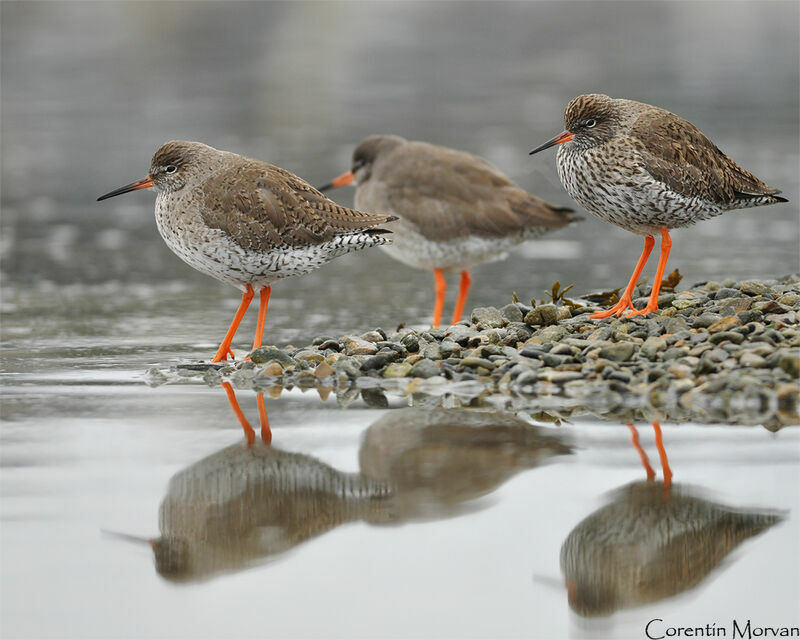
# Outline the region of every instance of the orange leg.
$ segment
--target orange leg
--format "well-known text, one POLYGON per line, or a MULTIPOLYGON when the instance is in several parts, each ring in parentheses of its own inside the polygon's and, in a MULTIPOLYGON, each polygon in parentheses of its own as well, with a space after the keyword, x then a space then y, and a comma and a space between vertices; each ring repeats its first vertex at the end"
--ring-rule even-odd
POLYGON ((267 416, 263 394, 259 393, 257 395, 257 403, 261 427, 261 437, 263 442, 267 445, 271 445, 272 435, 267 416))
POLYGON ((253 345, 253 349, 259 348, 262 344, 263 332, 269 299, 270 298, 271 288, 269 285, 260 290, 260 302, 258 318, 256 331, 253 345))
POLYGON ((255 441, 255 432, 244 415, 236 399, 235 393, 230 383, 226 381, 221 383, 226 392, 229 402, 243 429, 249 446, 253 445, 255 441))
POLYGON ((636 311, 632 304, 632 294, 640 275, 655 244, 655 239, 651 236, 646 236, 644 244, 644 248, 636 267, 622 297, 616 305, 605 311, 599 311, 587 316, 593 319, 600 319, 615 315, 619 316, 626 310, 630 308, 636 311))
POLYGON ((211 362, 218 362, 226 359, 229 352, 233 358, 233 353, 230 348, 231 343, 241 321, 244 316, 247 309, 254 296, 254 292, 252 286, 248 284, 244 293, 243 292, 242 300, 231 324, 217 352, 211 362))
POLYGON ((670 487, 673 474, 669 465, 665 449, 664 448, 661 429, 658 422, 653 422, 652 424, 655 434, 655 442, 658 451, 663 472, 664 482, 664 487, 669 488, 670 487))
POLYGON ((462 270, 460 283, 459 296, 455 306, 451 324, 455 324, 456 322, 460 321, 468 294, 472 280, 467 270, 462 270))
POLYGON ((646 471, 647 479, 651 480, 655 477, 655 473, 650 464, 646 454, 640 445, 638 432, 632 423, 626 423, 631 432, 631 438, 633 446, 634 446, 639 454, 641 462, 646 471))
POLYGON ((668 258, 672 244, 668 229, 662 226, 661 231, 662 239, 660 257, 654 282, 648 303, 644 309, 632 312, 629 316, 643 315, 657 310, 659 293, 668 258))
POLYGON ((436 300, 434 310, 433 326, 437 327, 440 325, 446 290, 446 281, 441 269, 434 269, 435 284, 436 300))

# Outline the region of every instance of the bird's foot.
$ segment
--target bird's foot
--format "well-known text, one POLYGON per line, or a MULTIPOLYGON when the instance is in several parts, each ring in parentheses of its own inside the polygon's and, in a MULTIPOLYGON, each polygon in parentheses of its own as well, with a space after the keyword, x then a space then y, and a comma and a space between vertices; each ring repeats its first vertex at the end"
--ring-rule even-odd
POLYGON ((632 317, 641 315, 645 315, 654 311, 658 311, 658 306, 657 302, 654 304, 648 303, 647 306, 640 310, 634 310, 630 313, 624 317, 632 317))
POLYGON ((631 309, 635 312, 638 312, 633 305, 630 297, 623 296, 623 298, 616 304, 612 307, 604 311, 598 311, 588 316, 591 319, 603 319, 615 315, 620 316, 626 310, 631 309))
POLYGON ((222 361, 227 361, 227 356, 230 355, 232 360, 235 359, 235 355, 229 346, 223 349, 222 344, 213 358, 211 363, 216 363, 222 361))

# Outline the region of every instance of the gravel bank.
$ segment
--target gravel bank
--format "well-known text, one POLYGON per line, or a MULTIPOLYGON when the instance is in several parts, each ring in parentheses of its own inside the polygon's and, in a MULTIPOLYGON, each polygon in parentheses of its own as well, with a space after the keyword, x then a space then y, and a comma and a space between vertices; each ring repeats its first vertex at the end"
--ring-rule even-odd
MULTIPOLYGON (((171 372, 149 371, 149 382, 157 385, 178 377, 199 376, 212 385, 229 378, 236 386, 267 390, 271 388, 321 388, 323 395, 334 390, 343 406, 359 396, 374 406, 386 405, 386 393, 412 396, 416 403, 491 404, 508 409, 543 410, 563 418, 587 412, 625 420, 646 418, 732 424, 763 424, 771 429, 800 422, 797 414, 800 368, 800 276, 790 276, 770 281, 708 282, 660 298, 661 310, 646 317, 592 320, 586 315, 596 307, 582 299, 531 306, 518 302, 472 310, 470 319, 445 328, 385 330, 378 328, 358 335, 318 336, 309 346, 263 347, 251 353, 252 360, 220 365, 181 365, 171 372)), ((637 308, 645 305, 645 291, 638 291, 637 308)))

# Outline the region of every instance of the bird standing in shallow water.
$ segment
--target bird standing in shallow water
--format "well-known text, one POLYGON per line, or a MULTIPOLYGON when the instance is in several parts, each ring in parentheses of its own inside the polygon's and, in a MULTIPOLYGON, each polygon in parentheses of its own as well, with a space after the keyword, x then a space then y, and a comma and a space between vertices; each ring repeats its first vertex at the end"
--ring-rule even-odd
POLYGON ((392 135, 375 135, 365 139, 354 149, 352 169, 320 188, 320 191, 356 182, 355 206, 360 209, 397 215, 400 219, 390 227, 394 233, 392 245, 383 248, 394 258, 412 267, 434 270, 436 293, 433 325, 439 327, 447 284, 443 272, 461 270, 460 290, 451 323, 460 321, 471 281, 468 269, 479 264, 504 259, 511 248, 524 241, 563 227, 578 219, 568 208, 551 205, 517 186, 484 159, 469 153, 427 143, 411 141, 392 135))
POLYGON ((199 142, 171 141, 161 146, 153 156, 148 176, 97 198, 101 200, 139 189, 154 187, 157 192, 155 213, 158 230, 167 244, 180 258, 199 271, 243 290, 242 300, 228 331, 212 361, 218 362, 233 354, 230 346, 236 331, 256 291, 260 291, 260 307, 253 349, 261 346, 263 330, 272 283, 285 277, 308 273, 333 258, 351 251, 390 242, 388 230, 376 227, 396 219, 392 216, 368 214, 338 206, 295 174, 270 164, 213 148, 199 142))
POLYGON ((565 114, 565 131, 530 152, 534 154, 555 145, 560 145, 557 157, 559 176, 565 188, 578 203, 600 218, 645 237, 644 250, 620 301, 610 309, 592 314, 590 318, 604 318, 631 309, 630 317, 658 310, 658 295, 672 242, 668 231, 736 209, 786 202, 779 192, 737 165, 692 124, 661 108, 625 99, 613 99, 601 93, 577 96, 568 105, 565 114), (643 310, 636 310, 632 303, 632 292, 654 246, 656 232, 661 234, 661 254, 649 302, 643 310))

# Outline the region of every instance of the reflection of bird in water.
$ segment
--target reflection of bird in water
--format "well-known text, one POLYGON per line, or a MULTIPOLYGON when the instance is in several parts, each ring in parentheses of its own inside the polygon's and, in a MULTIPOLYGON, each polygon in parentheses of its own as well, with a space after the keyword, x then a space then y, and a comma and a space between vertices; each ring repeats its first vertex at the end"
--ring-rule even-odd
MULTIPOLYGON (((220 384, 225 391, 230 405, 244 431, 248 444, 252 445, 255 441, 255 432, 239 406, 231 382, 225 381, 220 384)), ((256 395, 261 431, 261 437, 263 442, 267 445, 271 444, 272 436, 268 420, 263 394, 257 391, 256 395)))
POLYGON ((559 433, 530 425, 508 413, 498 411, 480 412, 462 409, 406 409, 391 411, 368 428, 364 436, 359 454, 362 473, 391 486, 396 517, 439 516, 460 504, 491 492, 517 473, 537 466, 552 456, 572 452, 559 433))
MULTIPOLYGON (((673 474, 670 468, 664 447, 662 434, 659 422, 652 422, 655 436, 655 441, 662 467, 664 482, 664 488, 669 490, 673 474)), ((633 423, 626 423, 631 432, 631 438, 632 444, 639 454, 641 462, 646 471, 648 481, 654 479, 655 473, 650 464, 647 455, 640 445, 638 432, 633 423)))
POLYGON ((257 442, 253 445, 237 444, 226 448, 194 464, 173 477, 159 511, 160 538, 153 542, 158 573, 171 580, 202 580, 223 572, 240 570, 288 550, 305 541, 347 522, 382 520, 382 506, 388 498, 388 487, 357 474, 341 472, 310 456, 282 451, 257 442))
POLYGON ((617 492, 611 502, 579 523, 567 537, 561 549, 561 567, 567 584, 570 607, 581 616, 606 616, 619 609, 653 602, 676 595, 697 585, 724 560, 726 556, 745 540, 760 533, 780 521, 783 517, 776 512, 739 510, 707 500, 678 485, 666 491, 661 483, 646 481, 628 485, 617 492))
MULTIPOLYGON (((449 410, 409 410, 392 411, 367 429, 360 454, 362 474, 341 472, 310 456, 274 449, 248 436, 246 442, 225 448, 173 476, 159 512, 160 538, 149 541, 154 549, 158 573, 173 581, 195 581, 246 568, 287 551, 297 545, 345 523, 362 520, 374 524, 396 522, 423 514, 429 517, 449 515, 455 506, 494 490, 515 473, 533 467, 550 456, 571 451, 558 437, 507 414, 449 410)), ((232 388, 226 388, 232 403, 236 403, 232 388)))

